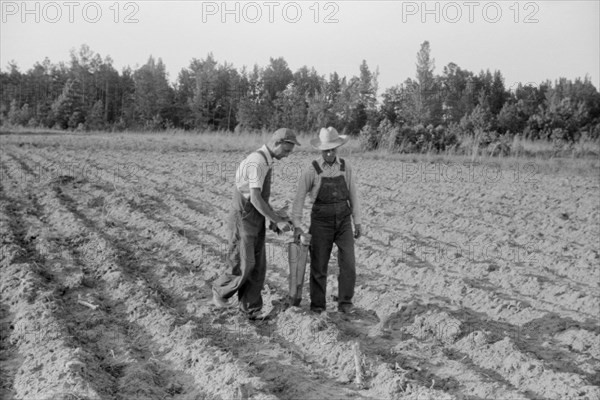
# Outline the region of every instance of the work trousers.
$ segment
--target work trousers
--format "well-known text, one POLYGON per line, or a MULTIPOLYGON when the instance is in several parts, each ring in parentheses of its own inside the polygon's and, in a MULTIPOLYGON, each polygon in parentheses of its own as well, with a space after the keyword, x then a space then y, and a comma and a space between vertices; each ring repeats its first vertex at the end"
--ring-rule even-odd
POLYGON ((235 208, 231 210, 228 220, 230 234, 227 254, 228 272, 214 281, 213 287, 220 296, 226 299, 231 298, 237 291, 240 309, 247 314, 257 313, 262 309, 263 301, 261 293, 265 280, 267 265, 265 247, 265 218, 253 207, 248 205, 241 210, 235 208))
POLYGON ((338 280, 338 306, 345 304, 352 304, 356 279, 354 241, 351 218, 351 211, 346 201, 332 204, 314 204, 311 213, 311 223, 309 231, 312 236, 310 248, 311 269, 310 286, 311 309, 321 311, 326 309, 326 290, 328 265, 334 243, 337 247, 339 271, 338 280))

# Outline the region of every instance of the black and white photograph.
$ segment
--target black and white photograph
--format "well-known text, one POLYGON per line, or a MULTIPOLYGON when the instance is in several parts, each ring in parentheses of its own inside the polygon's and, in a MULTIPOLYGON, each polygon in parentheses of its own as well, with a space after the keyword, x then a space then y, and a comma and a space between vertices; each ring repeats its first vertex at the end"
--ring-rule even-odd
POLYGON ((0 0, 0 400, 600 400, 600 2, 593 0, 404 1, 392 0, 203 1, 199 0, 0 0))

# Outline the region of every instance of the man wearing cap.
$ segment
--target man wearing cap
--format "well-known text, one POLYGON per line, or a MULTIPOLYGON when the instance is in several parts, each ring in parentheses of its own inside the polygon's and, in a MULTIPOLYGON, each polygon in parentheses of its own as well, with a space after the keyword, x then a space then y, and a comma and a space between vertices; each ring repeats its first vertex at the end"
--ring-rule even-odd
POLYGON ((312 236, 310 247, 311 270, 310 285, 311 310, 320 313, 326 309, 326 292, 328 264, 334 242, 338 248, 338 263, 340 272, 338 278, 338 310, 345 313, 351 312, 353 307, 352 301, 356 277, 355 264, 354 239, 358 239, 361 235, 360 205, 354 176, 351 168, 345 160, 337 156, 337 148, 348 141, 347 135, 340 135, 333 127, 321 129, 318 138, 311 140, 311 145, 316 149, 321 151, 321 157, 313 161, 308 168, 304 170, 299 181, 292 211, 292 220, 295 227, 294 234, 295 238, 302 233, 301 226, 302 212, 307 193, 312 201, 311 217, 309 232, 312 236), (352 219, 354 223, 354 233, 352 227, 352 219))
POLYGON ((294 228, 286 216, 282 216, 275 212, 269 204, 273 159, 279 160, 289 155, 296 145, 300 145, 293 130, 282 128, 274 132, 269 142, 248 156, 241 162, 236 171, 236 181, 231 208, 228 219, 229 239, 227 260, 229 271, 213 281, 213 303, 220 308, 227 308, 233 306, 233 302, 229 300, 237 292, 240 310, 250 319, 258 318, 263 305, 261 293, 264 283, 266 272, 265 233, 265 219, 269 220, 279 231, 288 231, 294 228))

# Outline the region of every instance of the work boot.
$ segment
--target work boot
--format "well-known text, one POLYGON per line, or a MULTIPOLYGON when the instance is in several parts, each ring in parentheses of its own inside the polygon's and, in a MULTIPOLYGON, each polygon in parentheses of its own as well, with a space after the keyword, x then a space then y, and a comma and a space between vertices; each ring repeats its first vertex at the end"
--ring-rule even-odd
POLYGON ((241 313, 250 321, 268 321, 272 319, 273 317, 272 313, 263 313, 259 311, 248 313, 240 310, 241 313))
POLYGON ((352 303, 345 303, 343 304, 339 304, 338 307, 338 311, 343 313, 346 314, 355 314, 356 310, 352 303))

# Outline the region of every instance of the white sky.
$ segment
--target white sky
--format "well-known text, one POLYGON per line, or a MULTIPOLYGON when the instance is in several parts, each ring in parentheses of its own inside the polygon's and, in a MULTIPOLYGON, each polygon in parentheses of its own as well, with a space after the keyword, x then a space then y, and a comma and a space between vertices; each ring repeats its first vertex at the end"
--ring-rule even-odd
POLYGON ((364 58, 373 72, 378 66, 380 92, 415 76, 416 55, 423 41, 429 40, 438 75, 449 61, 476 73, 486 69, 502 71, 507 89, 518 82, 536 84, 547 79, 589 77, 598 89, 600 70, 600 2, 596 0, 582 1, 422 1, 258 1, 254 2, 190 1, 45 1, 29 2, 1 0, 0 66, 4 71, 9 61, 15 60, 23 73, 47 57, 54 63, 69 60, 69 51, 84 44, 103 57, 110 55, 118 71, 128 65, 134 68, 144 64, 150 55, 163 60, 169 73, 170 80, 174 81, 182 68, 188 67, 193 58, 203 59, 211 51, 218 62, 229 62, 237 68, 268 65, 270 57, 283 57, 294 72, 301 66, 315 67, 318 73, 327 77, 333 72, 349 77, 359 74, 359 66, 364 58), (224 13, 224 5, 233 12, 224 13), (332 23, 324 23, 328 15, 332 23), (128 16, 131 23, 124 23, 128 16))

